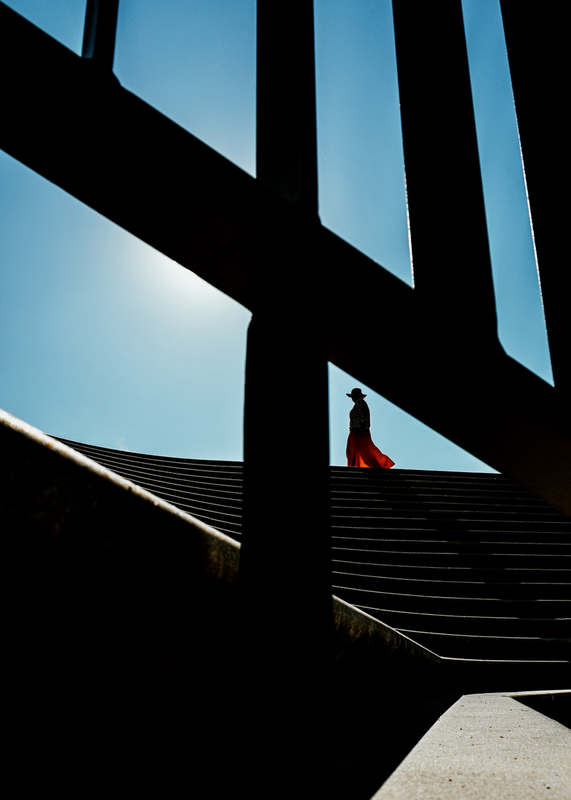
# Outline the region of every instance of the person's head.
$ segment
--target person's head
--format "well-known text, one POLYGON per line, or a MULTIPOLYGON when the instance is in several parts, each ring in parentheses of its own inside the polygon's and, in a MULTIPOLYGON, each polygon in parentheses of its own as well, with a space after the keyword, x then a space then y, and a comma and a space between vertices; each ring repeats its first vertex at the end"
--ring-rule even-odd
POLYGON ((355 402, 360 399, 362 399, 367 396, 361 392, 363 391, 359 388, 355 388, 353 389, 352 389, 351 393, 347 393, 348 398, 349 397, 355 402))

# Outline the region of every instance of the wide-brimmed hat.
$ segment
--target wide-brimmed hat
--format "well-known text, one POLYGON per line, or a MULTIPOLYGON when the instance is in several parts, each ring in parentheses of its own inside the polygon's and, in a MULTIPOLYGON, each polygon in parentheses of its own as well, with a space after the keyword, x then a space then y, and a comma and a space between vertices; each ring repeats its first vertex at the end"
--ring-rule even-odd
POLYGON ((352 389, 351 393, 347 393, 347 396, 352 398, 353 399, 355 397, 359 398, 363 398, 367 396, 368 395, 363 394, 361 389, 359 388, 355 388, 353 389, 352 389))

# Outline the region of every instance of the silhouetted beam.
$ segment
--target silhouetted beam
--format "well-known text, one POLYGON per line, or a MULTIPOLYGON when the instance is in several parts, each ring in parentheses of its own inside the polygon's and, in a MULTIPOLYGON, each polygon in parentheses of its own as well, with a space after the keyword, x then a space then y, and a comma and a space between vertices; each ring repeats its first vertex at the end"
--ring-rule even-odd
POLYGON ((318 191, 317 164, 313 0, 259 0, 257 4, 257 69, 256 174, 258 179, 307 213, 318 214, 317 199, 318 191))
POLYGON ((257 0, 257 102, 256 161, 257 183, 287 201, 286 226, 274 207, 271 218, 256 211, 253 316, 248 330, 245 380, 244 435, 243 531, 240 555, 240 598, 244 623, 242 665, 239 683, 245 732, 240 742, 244 793, 255 800, 269 796, 313 798, 318 794, 328 795, 327 783, 331 770, 331 637, 332 625, 329 499, 328 347, 321 300, 325 267, 316 256, 317 182, 313 0, 257 0), (296 621, 310 610, 313 624, 301 635, 296 621), (283 648, 292 626, 296 627, 296 647, 283 648), (280 775, 279 787, 269 785, 268 776, 280 775), (298 276, 303 274, 303 291, 299 291, 298 276))
POLYGON ((523 4, 515 0, 501 0, 501 7, 532 220, 555 385, 571 408, 571 365, 569 354, 571 327, 567 231, 568 225, 568 123, 567 119, 568 71, 568 32, 563 20, 563 7, 547 4, 523 4))
POLYGON ((491 344, 497 337, 497 322, 482 184, 463 21, 461 0, 441 0, 437 3, 421 2, 417 0, 393 0, 393 5, 399 92, 415 289, 420 294, 431 326, 454 327, 460 359, 465 357, 467 347, 479 348, 491 344))
POLYGON ((113 66, 116 34, 118 7, 119 0, 88 0, 86 8, 86 14, 82 52, 82 57, 90 59, 101 68, 111 70, 113 66))
MULTIPOLYGON (((0 128, 0 147, 43 176, 249 308, 253 309, 252 281, 255 229, 266 219, 285 231, 296 225, 291 205, 112 80, 96 81, 82 59, 0 3, 0 63, 4 79, 2 91, 3 119, 0 128)), ((326 265, 328 277, 322 301, 328 312, 329 360, 418 419, 571 516, 571 451, 568 410, 558 403, 553 388, 507 357, 498 345, 485 347, 462 362, 453 358, 454 330, 446 336, 434 330, 422 315, 416 292, 324 227, 316 226, 315 245, 320 261, 326 265), (347 281, 356 273, 367 290, 361 296, 358 326, 347 298, 347 281)), ((294 265, 283 277, 284 283, 303 285, 294 265)))

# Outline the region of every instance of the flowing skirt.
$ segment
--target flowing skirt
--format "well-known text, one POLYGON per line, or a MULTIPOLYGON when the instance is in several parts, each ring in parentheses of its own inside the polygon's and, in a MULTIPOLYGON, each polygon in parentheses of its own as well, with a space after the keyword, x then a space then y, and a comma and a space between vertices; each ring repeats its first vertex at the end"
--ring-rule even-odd
POLYGON ((352 467, 361 467, 390 469, 396 463, 377 448, 372 441, 371 436, 369 431, 364 431, 351 430, 347 442, 346 454, 347 456, 347 466, 352 467))

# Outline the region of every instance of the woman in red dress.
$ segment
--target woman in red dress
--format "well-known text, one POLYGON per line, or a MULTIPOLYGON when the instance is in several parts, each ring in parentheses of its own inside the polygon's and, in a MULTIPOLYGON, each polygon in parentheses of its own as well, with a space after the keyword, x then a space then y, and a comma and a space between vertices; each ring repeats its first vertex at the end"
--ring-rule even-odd
POLYGON ((353 400, 354 405, 349 414, 349 434, 346 451, 348 467, 361 467, 390 469, 396 463, 377 448, 372 441, 370 433, 370 410, 364 399, 366 397, 359 388, 354 388, 347 396, 353 400))

